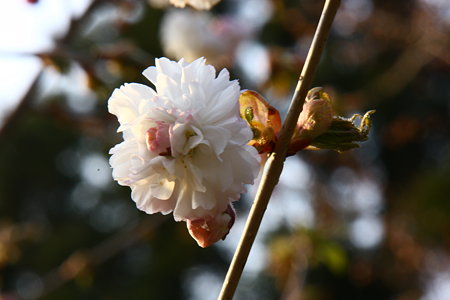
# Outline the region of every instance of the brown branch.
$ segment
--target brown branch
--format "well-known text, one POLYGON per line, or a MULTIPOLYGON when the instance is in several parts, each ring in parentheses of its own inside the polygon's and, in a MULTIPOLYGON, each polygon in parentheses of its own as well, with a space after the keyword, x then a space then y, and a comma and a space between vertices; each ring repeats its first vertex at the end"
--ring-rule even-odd
POLYGON ((238 284, 250 251, 263 217, 273 190, 277 183, 282 170, 288 146, 293 133, 308 90, 312 82, 313 76, 318 63, 336 13, 341 0, 326 0, 319 23, 301 74, 285 121, 278 141, 274 151, 270 156, 266 164, 255 200, 251 209, 249 215, 245 228, 223 284, 221 292, 218 299, 223 300, 228 300, 232 299, 238 284))

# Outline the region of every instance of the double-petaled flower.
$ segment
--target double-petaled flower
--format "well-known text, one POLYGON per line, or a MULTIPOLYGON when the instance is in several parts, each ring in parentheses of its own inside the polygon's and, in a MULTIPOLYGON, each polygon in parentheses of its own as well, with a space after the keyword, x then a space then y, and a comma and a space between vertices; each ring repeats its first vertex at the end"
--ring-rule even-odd
POLYGON ((118 131, 123 133, 124 141, 110 150, 114 178, 119 184, 132 187, 132 197, 138 208, 150 214, 159 212, 166 214, 172 212, 176 221, 186 221, 190 232, 201 246, 207 246, 226 236, 234 220, 234 211, 230 202, 237 201, 244 190, 244 184, 252 184, 259 171, 259 157, 256 150, 247 144, 254 136, 248 125, 239 115, 239 101, 240 88, 237 81, 230 81, 228 71, 224 68, 217 76, 214 67, 205 64, 205 60, 201 58, 187 64, 183 59, 177 62, 162 58, 155 60, 155 66, 147 68, 142 74, 154 84, 155 89, 136 83, 125 84, 114 91, 108 103, 109 111, 117 116, 120 124, 118 131))

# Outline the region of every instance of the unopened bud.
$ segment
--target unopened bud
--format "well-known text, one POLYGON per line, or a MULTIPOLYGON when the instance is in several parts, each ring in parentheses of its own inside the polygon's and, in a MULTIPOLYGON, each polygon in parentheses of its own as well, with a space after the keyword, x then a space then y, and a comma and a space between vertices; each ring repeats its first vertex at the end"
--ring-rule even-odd
POLYGON ((197 242, 200 247, 205 248, 213 244, 221 239, 223 240, 225 239, 234 223, 236 214, 234 209, 230 203, 226 210, 222 213, 214 217, 208 217, 200 219, 191 220, 187 220, 187 227, 190 234, 197 242))
POLYGON ((293 154, 309 145, 312 142, 314 138, 326 132, 333 121, 334 113, 329 95, 320 87, 317 87, 310 90, 307 94, 303 108, 298 120, 296 129, 292 138, 288 153, 293 154))
POLYGON ((241 93, 239 100, 240 106, 240 115, 249 125, 253 133, 253 139, 248 143, 257 149, 260 154, 268 153, 272 152, 278 137, 277 135, 281 128, 281 120, 279 112, 273 107, 258 93, 254 91, 247 90, 241 93))

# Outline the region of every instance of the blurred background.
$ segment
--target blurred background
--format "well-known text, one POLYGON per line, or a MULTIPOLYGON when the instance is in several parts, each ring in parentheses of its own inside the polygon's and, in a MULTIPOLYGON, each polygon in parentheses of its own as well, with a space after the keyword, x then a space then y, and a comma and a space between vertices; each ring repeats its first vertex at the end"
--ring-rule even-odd
MULTIPOLYGON (((172 216, 147 215, 136 208, 128 189, 112 181, 108 150, 122 139, 116 132, 118 121, 107 112, 106 102, 113 90, 125 82, 147 83, 141 72, 161 56, 191 60, 203 56, 219 70, 226 66, 242 88, 257 90, 284 114, 287 108, 322 9, 323 1, 303 0, 223 0, 209 12, 169 7, 165 0, 17 0, 0 2, 0 300, 37 299, 178 299, 207 300, 216 298, 243 227, 256 188, 251 186, 236 206, 238 219, 226 240, 206 249, 199 248, 189 235, 184 224, 174 222, 172 216)), ((234 299, 331 299, 450 300, 450 2, 443 0, 343 0, 314 80, 314 86, 322 86, 329 92, 340 115, 347 116, 376 108, 370 140, 355 150, 341 154, 328 151, 303 152, 287 159, 281 180, 275 191, 234 299)))

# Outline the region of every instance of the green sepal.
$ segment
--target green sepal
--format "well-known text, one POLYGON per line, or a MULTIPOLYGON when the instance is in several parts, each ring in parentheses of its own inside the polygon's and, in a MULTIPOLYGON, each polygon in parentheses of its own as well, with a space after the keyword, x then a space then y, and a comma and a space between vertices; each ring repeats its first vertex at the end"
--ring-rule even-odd
POLYGON ((357 114, 348 119, 340 117, 334 117, 330 126, 326 132, 313 139, 307 149, 327 149, 341 152, 359 147, 359 142, 366 141, 372 124, 371 116, 376 110, 370 110, 364 114, 364 116, 357 114), (355 121, 360 118, 361 120, 359 126, 355 125, 355 121))

